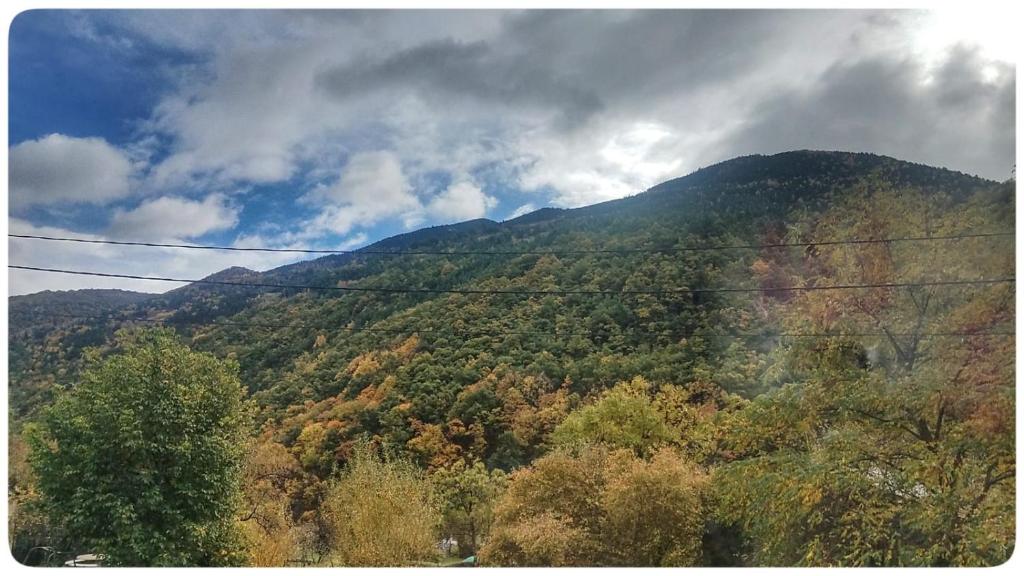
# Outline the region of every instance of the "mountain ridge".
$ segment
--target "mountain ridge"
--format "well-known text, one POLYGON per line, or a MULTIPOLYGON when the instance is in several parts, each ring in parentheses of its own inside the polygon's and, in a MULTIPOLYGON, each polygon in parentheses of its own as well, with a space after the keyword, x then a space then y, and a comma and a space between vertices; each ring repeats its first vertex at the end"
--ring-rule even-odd
MULTIPOLYGON (((888 156, 864 152, 813 150, 795 150, 773 154, 750 154, 729 159, 662 182, 630 196, 573 208, 543 207, 513 219, 498 221, 482 218, 427 227, 384 238, 348 253, 324 256, 260 271, 239 267, 231 267, 206 276, 203 280, 229 281, 233 279, 275 277, 286 270, 301 269, 305 266, 320 267, 326 263, 335 264, 340 260, 369 251, 392 250, 399 251, 434 245, 439 241, 452 240, 461 235, 500 231, 509 227, 517 227, 612 210, 661 194, 677 194, 696 189, 712 181, 720 185, 743 186, 765 181, 777 181, 808 176, 808 171, 796 172, 791 168, 794 160, 816 160, 815 169, 821 172, 841 166, 847 166, 851 177, 859 170, 889 169, 890 173, 902 173, 900 181, 920 183, 920 173, 950 177, 965 186, 993 185, 998 182, 946 168, 901 160, 888 156)), ((11 303, 23 297, 52 291, 43 291, 8 297, 11 303)), ((157 294, 170 294, 188 286, 157 294)), ((139 294, 148 293, 123 290, 139 294)))

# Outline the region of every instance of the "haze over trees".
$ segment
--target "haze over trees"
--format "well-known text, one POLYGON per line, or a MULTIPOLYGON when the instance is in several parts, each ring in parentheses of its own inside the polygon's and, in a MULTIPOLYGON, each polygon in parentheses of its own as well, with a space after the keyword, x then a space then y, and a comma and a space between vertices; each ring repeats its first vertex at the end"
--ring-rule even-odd
POLYGON ((544 209, 502 224, 480 220, 393 237, 369 248, 399 253, 335 255, 262 273, 229 269, 221 278, 303 286, 403 287, 422 291, 387 293, 196 285, 143 299, 105 296, 86 317, 54 319, 39 300, 11 299, 11 543, 16 559, 43 563, 34 546, 100 553, 121 564, 374 565, 443 564, 471 556, 484 565, 745 565, 996 565, 1010 557, 1015 539, 1014 321, 1014 186, 867 154, 794 152, 732 159, 626 199, 575 210, 544 209), (165 330, 116 335, 119 328, 163 323, 165 330))

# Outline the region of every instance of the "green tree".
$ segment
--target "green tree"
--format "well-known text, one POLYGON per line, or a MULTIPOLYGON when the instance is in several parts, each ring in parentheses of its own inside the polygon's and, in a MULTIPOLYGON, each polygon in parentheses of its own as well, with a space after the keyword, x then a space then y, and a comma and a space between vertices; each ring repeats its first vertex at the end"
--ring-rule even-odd
POLYGON ((677 440, 677 436, 666 424, 663 416, 656 408, 650 397, 650 383, 638 377, 629 382, 623 382, 601 394, 597 400, 571 413, 552 433, 552 442, 556 445, 566 446, 599 443, 615 448, 629 448, 641 456, 649 456, 661 445, 677 440))
POLYGON ((438 505, 430 483, 422 471, 407 460, 377 454, 367 442, 356 446, 346 467, 328 488, 322 507, 322 513, 328 526, 332 561, 348 566, 405 566, 429 560, 437 556, 438 530, 441 519, 438 505))
POLYGON ((31 461, 48 514, 82 550, 103 554, 110 565, 155 566, 226 565, 242 561, 236 526, 240 465, 247 421, 236 363, 193 351, 178 343, 170 330, 119 334, 118 353, 105 359, 92 357, 77 386, 59 396, 30 433, 31 461))
POLYGON ((453 537, 457 541, 460 558, 475 555, 480 542, 486 539, 493 517, 493 506, 505 490, 506 474, 498 469, 489 471, 483 463, 478 461, 471 465, 467 465, 461 460, 448 467, 439 469, 434 472, 432 480, 437 490, 442 507, 442 531, 447 536, 453 537))

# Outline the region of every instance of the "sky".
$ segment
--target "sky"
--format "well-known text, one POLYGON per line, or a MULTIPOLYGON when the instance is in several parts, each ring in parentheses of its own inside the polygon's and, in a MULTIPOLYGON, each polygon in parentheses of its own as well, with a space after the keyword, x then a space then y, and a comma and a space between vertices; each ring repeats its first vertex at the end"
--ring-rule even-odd
MULTIPOLYGON (((18 14, 9 35, 9 232, 98 239, 283 248, 349 249, 413 229, 480 218, 502 221, 545 206, 576 207, 635 194, 658 183, 737 156, 800 149, 863 151, 939 166, 1001 181, 1011 177, 1015 151, 1015 47, 1011 17, 993 12, 859 11, 160 11, 35 11, 18 14)), ((9 239, 9 264, 150 276, 200 278, 233 265, 263 270, 296 261, 297 255, 140 248, 9 239)), ((9 294, 84 288, 116 288, 160 293, 177 285, 160 282, 95 278, 11 270, 9 294)))

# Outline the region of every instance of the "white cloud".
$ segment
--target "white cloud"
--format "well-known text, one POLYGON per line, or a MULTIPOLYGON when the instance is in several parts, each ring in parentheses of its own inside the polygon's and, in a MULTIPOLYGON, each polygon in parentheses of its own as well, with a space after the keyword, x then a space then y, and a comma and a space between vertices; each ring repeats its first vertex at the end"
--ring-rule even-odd
POLYGON ((527 214, 537 210, 537 206, 532 202, 521 205, 506 218, 507 220, 511 220, 527 214))
POLYGON ((459 181, 451 185, 444 191, 432 199, 427 206, 428 213, 435 219, 450 222, 455 222, 479 218, 485 216, 488 210, 497 205, 497 200, 487 195, 477 186, 471 182, 465 181, 459 181))
POLYGON ((345 234, 355 227, 369 226, 387 217, 400 217, 408 221, 417 220, 423 208, 402 171, 402 167, 394 153, 385 151, 357 153, 350 158, 339 179, 332 185, 318 187, 303 197, 303 202, 321 207, 323 211, 306 225, 309 230, 345 234))
POLYGON ((115 210, 108 232, 111 236, 122 238, 142 238, 152 241, 171 238, 195 238, 210 232, 230 229, 238 223, 240 208, 230 205, 227 198, 221 194, 212 194, 200 201, 177 197, 166 196, 146 201, 131 210, 115 210))
MULTIPOLYGON (((714 156, 718 151, 715 146, 730 135, 732 124, 718 120, 714 114, 709 113, 686 119, 687 129, 680 129, 668 121, 613 118, 593 122, 590 126, 570 134, 559 135, 540 132, 526 132, 518 137, 516 147, 524 152, 512 183, 525 192, 550 192, 550 205, 573 208, 616 199, 639 193, 666 180, 681 176, 702 166, 727 159, 728 155, 714 156)), ((663 110, 651 105, 650 116, 671 117, 678 114, 676 125, 680 124, 683 112, 675 109, 675 104, 670 104, 663 110)), ((711 105, 706 101, 721 101, 723 96, 716 94, 690 98, 690 104, 697 109, 711 105)))
MULTIPOLYGON (((577 206, 633 194, 661 181, 751 150, 733 137, 757 119, 758 106, 778 94, 815 84, 836 65, 876 57, 898 60, 922 50, 933 56, 944 53, 955 39, 944 33, 931 41, 918 13, 853 11, 676 12, 426 13, 396 11, 387 13, 213 13, 200 17, 172 15, 117 17, 121 26, 154 41, 208 55, 204 73, 188 79, 156 109, 150 129, 172 140, 170 155, 153 169, 152 184, 162 188, 188 183, 225 185, 281 182, 295 177, 312 183, 340 170, 339 159, 368 150, 392 149, 414 189, 422 192, 424 176, 439 171, 457 175, 490 170, 496 181, 550 193, 555 206, 577 206)), ((319 221, 327 229, 348 231, 362 214, 358 202, 326 210, 319 221)), ((941 151, 931 162, 957 168, 988 167, 964 157, 959 147, 941 151)), ((394 211, 387 215, 411 224, 421 221, 422 213, 394 211)), ((970 122, 958 121, 943 128, 943 134, 959 134, 970 122)), ((885 138, 864 143, 867 149, 887 146, 885 138)), ((815 127, 798 134, 810 140, 815 127)), ((895 155, 911 156, 916 146, 895 155)))
POLYGON ((369 238, 367 234, 362 232, 349 237, 338 245, 338 249, 343 250, 347 250, 356 248, 366 244, 369 238))
MULTIPOLYGON (((634 194, 663 180, 736 155, 788 148, 857 148, 1002 178, 1013 162, 1013 67, 989 61, 1003 53, 983 22, 957 28, 955 18, 933 23, 921 13, 850 11, 500 12, 126 12, 76 15, 102 24, 78 33, 111 45, 138 46, 152 42, 194 55, 143 126, 136 141, 120 150, 101 139, 54 135, 10 148, 12 207, 82 203, 109 204, 138 190, 165 196, 117 213, 108 234, 186 237, 234 225, 239 213, 221 196, 195 202, 176 197, 186 185, 209 191, 232 190, 245 183, 287 183, 308 191, 302 201, 319 214, 295 227, 292 220, 236 241, 253 245, 300 246, 332 234, 350 235, 342 246, 369 240, 361 229, 390 219, 411 227, 429 219, 454 220, 483 216, 495 203, 479 187, 523 195, 502 200, 520 206, 512 218, 542 205, 578 206, 634 194), (977 57, 952 59, 950 47, 965 40, 984 44, 977 57), (456 177, 452 186, 429 199, 437 172, 456 177), (352 71, 378 84, 374 91, 343 79, 352 71), (864 88, 885 104, 865 106, 864 88), (931 85, 906 72, 931 71, 931 85), (148 165, 137 183, 133 165, 148 165), (876 60, 889 66, 862 66, 876 60)), ((174 270, 191 277, 243 262, 235 255, 162 252, 145 266, 129 261, 143 253, 115 253, 96 261, 154 272, 174 270)), ((35 246, 30 253, 39 262, 90 263, 95 253, 35 246)), ((28 241, 12 242, 12 253, 28 254, 28 241)), ((253 267, 278 261, 253 254, 253 267)), ((1001 39, 1013 29, 1008 21, 996 34, 1001 39)))
POLYGON ((998 10, 980 10, 966 6, 958 8, 947 8, 914 14, 917 20, 913 36, 913 44, 927 60, 934 62, 952 46, 959 44, 978 46, 986 57, 1009 63, 1014 62, 1018 53, 1017 39, 1019 32, 1014 20, 998 10))
POLYGON ((622 133, 614 136, 598 151, 602 158, 612 165, 635 178, 645 186, 650 186, 666 176, 675 172, 680 168, 681 159, 677 157, 659 159, 657 152, 658 147, 674 140, 674 133, 666 127, 651 123, 639 123, 622 133))
POLYGON ((52 134, 39 139, 26 141, 12 147, 9 152, 10 172, 10 197, 13 207, 18 208, 33 205, 75 204, 79 203, 104 204, 128 196, 131 191, 132 164, 125 153, 100 138, 77 138, 59 134, 52 134))
MULTIPOLYGON (((258 270, 265 270, 293 262, 310 258, 307 254, 214 251, 55 242, 14 238, 9 238, 10 263, 28 266, 144 276, 155 276, 198 279, 232 266, 240 266, 258 270)), ((180 283, 73 275, 13 269, 9 274, 9 295, 27 294, 44 290, 68 290, 90 288, 115 288, 145 292, 162 292, 179 287, 180 283)), ((48 226, 36 226, 22 219, 12 218, 8 220, 10 233, 103 240, 111 237, 48 226)), ((261 238, 242 238, 236 245, 254 247, 266 247, 270 245, 261 238)), ((287 246, 273 247, 306 248, 304 244, 294 243, 287 246)))
POLYGON ((315 46, 300 44, 296 46, 257 47, 227 51, 214 60, 212 81, 191 83, 179 93, 166 98, 155 110, 151 129, 173 137, 172 154, 153 168, 151 186, 164 189, 199 181, 230 185, 237 182, 270 183, 286 180, 294 174, 300 157, 300 145, 338 121, 344 122, 344 116, 316 94, 313 84, 316 72, 328 53, 318 52, 315 46))
MULTIPOLYGON (((177 90, 159 103, 147 128, 172 139, 171 154, 153 169, 151 184, 159 189, 212 180, 222 185, 282 182, 310 164, 313 170, 331 169, 339 143, 353 137, 362 139, 365 126, 398 111, 391 105, 382 110, 378 98, 355 98, 341 102, 320 88, 318 75, 326 69, 365 59, 368 53, 384 52, 440 38, 463 38, 470 42, 495 33, 504 15, 484 11, 408 12, 296 11, 275 12, 247 11, 164 12, 156 15, 126 12, 101 16, 109 27, 180 50, 202 53, 209 58, 203 70, 185 69, 177 90)), ((364 149, 380 145, 366 142, 364 149)))

